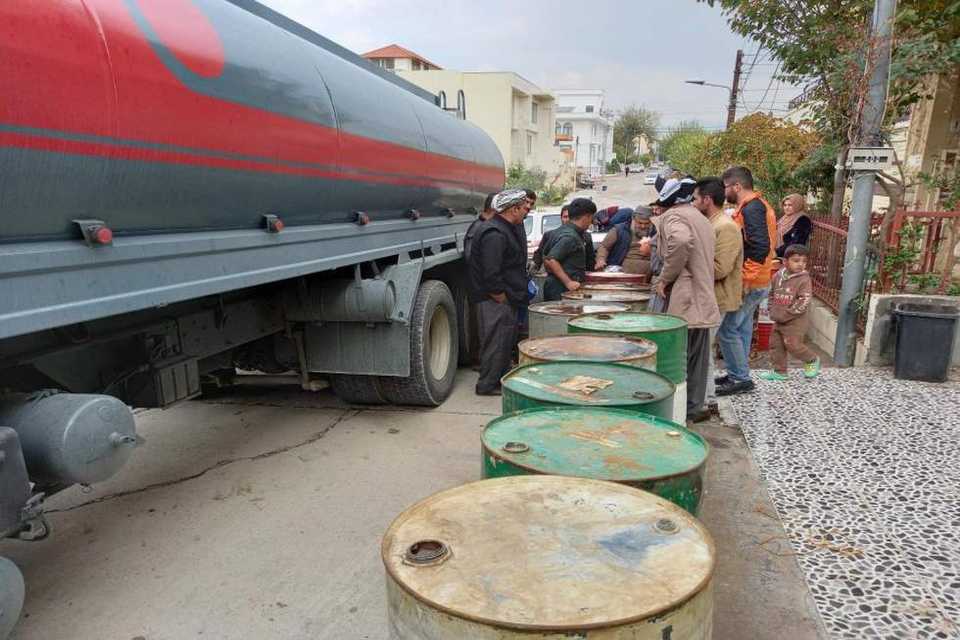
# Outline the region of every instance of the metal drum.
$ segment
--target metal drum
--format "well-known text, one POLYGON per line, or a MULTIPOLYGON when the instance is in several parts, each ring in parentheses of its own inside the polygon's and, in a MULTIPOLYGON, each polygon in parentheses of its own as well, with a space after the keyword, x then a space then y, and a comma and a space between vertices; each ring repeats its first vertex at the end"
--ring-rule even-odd
POLYGON ((700 436, 672 422, 635 412, 587 407, 564 407, 528 410, 503 416, 490 422, 482 434, 483 462, 483 478, 533 474, 572 476, 617 482, 653 492, 697 516, 702 494, 704 469, 709 447, 700 436))
POLYGON ((561 295, 564 300, 579 301, 591 301, 597 303, 620 303, 628 306, 630 312, 646 312, 651 295, 650 291, 632 291, 578 290, 565 292, 561 295))
POLYGON ((656 371, 656 362, 657 344, 642 338, 636 339, 608 336, 563 335, 525 339, 518 344, 520 366, 539 362, 576 360, 580 361, 615 362, 656 371))
POLYGON ((584 282, 588 284, 596 283, 603 284, 615 283, 637 285, 647 284, 649 281, 649 275, 643 274, 635 274, 623 272, 615 272, 600 271, 596 272, 589 272, 585 274, 584 282))
POLYGON ((646 338, 658 344, 657 361, 657 371, 668 378, 677 385, 677 392, 674 398, 675 404, 672 419, 676 422, 685 423, 686 417, 687 322, 682 318, 673 315, 647 312, 642 313, 590 314, 571 319, 569 323, 569 333, 574 334, 590 333, 646 338))
POLYGON ((585 283, 580 287, 579 291, 641 291, 646 292, 651 290, 651 285, 647 284, 636 284, 604 283, 585 283))
POLYGON ((604 640, 709 640, 712 632, 713 605, 712 580, 717 554, 710 534, 693 516, 660 497, 624 485, 581 478, 533 475, 479 481, 440 492, 410 507, 390 524, 382 542, 382 557, 386 571, 389 637, 393 640, 555 640, 581 638, 604 640))
POLYGON ((605 313, 628 311, 629 307, 623 304, 615 303, 595 303, 588 300, 583 301, 566 300, 562 301, 541 302, 529 306, 529 337, 534 338, 546 336, 565 335, 567 331, 567 323, 570 318, 587 313, 607 312, 605 313))
POLYGON ((502 380, 502 409, 504 414, 532 408, 563 406, 572 406, 628 409, 669 419, 673 411, 674 384, 664 376, 652 371, 623 364, 576 361, 554 361, 521 366, 505 375, 502 380))

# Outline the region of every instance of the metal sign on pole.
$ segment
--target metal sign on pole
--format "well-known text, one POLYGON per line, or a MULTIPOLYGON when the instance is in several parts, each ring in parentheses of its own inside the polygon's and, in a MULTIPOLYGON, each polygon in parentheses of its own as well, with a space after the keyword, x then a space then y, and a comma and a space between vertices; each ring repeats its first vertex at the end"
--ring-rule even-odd
MULTIPOLYGON (((869 240, 872 205, 876 175, 877 154, 861 154, 862 169, 855 173, 853 194, 841 288, 838 304, 838 325, 835 340, 834 361, 841 366, 853 365, 856 342, 857 301, 862 292, 867 244, 869 240)), ((865 147, 878 144, 886 102, 896 0, 875 0, 875 5, 865 68, 871 71, 867 93, 865 97, 857 144, 865 147)))

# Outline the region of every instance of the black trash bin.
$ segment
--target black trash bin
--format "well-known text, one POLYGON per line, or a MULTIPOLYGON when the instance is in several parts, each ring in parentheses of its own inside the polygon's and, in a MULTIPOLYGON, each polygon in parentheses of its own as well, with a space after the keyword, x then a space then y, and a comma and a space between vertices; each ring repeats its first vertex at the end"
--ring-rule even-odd
POLYGON ((951 361, 957 320, 960 313, 960 308, 944 304, 904 302, 895 304, 894 311, 897 327, 894 366, 894 376, 899 379, 939 382, 946 381, 951 361))

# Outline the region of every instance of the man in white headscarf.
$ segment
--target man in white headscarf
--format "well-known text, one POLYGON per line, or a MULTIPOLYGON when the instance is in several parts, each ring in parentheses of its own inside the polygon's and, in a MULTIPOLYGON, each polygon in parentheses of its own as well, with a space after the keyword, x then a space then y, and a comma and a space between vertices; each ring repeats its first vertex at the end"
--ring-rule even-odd
POLYGON ((492 207, 497 213, 485 223, 475 240, 469 265, 471 299, 477 306, 480 341, 480 374, 476 388, 477 395, 501 395, 500 379, 510 368, 513 348, 517 342, 518 322, 518 310, 528 304, 528 281, 526 269, 527 249, 521 235, 517 233, 516 226, 521 224, 529 208, 529 202, 525 190, 511 189, 499 193, 493 198, 492 207))

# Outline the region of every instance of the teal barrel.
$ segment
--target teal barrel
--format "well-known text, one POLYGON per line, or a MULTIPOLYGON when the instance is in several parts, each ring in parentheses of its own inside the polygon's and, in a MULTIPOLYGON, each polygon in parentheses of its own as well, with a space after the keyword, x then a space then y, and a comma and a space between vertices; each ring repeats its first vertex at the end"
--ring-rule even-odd
POLYGON ((581 361, 552 361, 521 366, 505 375, 502 380, 502 406, 504 414, 527 409, 552 406, 574 406, 616 408, 638 411, 665 418, 671 417, 674 403, 675 385, 664 376, 653 371, 625 364, 581 361))
POLYGON ((676 384, 685 383, 687 362, 687 323, 682 317, 666 314, 646 312, 642 313, 607 313, 585 314, 569 320, 569 334, 583 334, 616 335, 631 338, 645 338, 657 344, 657 371, 664 375, 676 384))
POLYGON ((629 411, 588 407, 561 407, 532 409, 502 416, 490 422, 482 433, 483 478, 536 474, 571 476, 618 482, 649 491, 674 503, 694 515, 698 514, 703 488, 703 475, 709 448, 703 438, 679 425, 650 415, 629 411))

